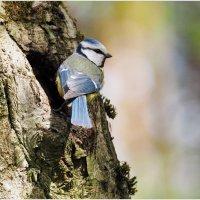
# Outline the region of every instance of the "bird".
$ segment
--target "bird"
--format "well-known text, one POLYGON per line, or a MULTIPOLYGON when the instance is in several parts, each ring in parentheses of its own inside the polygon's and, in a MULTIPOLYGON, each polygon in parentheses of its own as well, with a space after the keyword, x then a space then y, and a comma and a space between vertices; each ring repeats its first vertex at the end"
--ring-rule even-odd
POLYGON ((79 43, 73 54, 68 57, 59 67, 56 74, 56 81, 57 89, 61 97, 67 102, 68 106, 72 106, 71 124, 89 129, 92 128, 92 125, 88 110, 88 106, 87 104, 92 94, 98 93, 102 89, 104 82, 104 64, 106 59, 113 56, 108 52, 106 48, 102 43, 97 40, 93 38, 86 38, 79 43))

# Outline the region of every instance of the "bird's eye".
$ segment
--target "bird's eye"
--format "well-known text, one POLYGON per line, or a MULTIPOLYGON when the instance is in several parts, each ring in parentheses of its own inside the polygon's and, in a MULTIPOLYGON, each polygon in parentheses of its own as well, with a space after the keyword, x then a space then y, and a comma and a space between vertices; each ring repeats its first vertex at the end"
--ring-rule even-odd
POLYGON ((99 53, 103 54, 101 50, 97 49, 95 49, 93 50, 97 53, 99 53))

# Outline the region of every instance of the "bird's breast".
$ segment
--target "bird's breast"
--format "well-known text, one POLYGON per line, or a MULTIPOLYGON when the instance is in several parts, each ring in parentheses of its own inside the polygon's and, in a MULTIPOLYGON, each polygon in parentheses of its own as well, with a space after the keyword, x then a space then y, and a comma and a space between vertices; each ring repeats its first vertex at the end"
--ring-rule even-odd
POLYGON ((63 91, 60 80, 59 76, 57 73, 56 79, 56 83, 58 91, 60 96, 63 97, 64 95, 63 91))

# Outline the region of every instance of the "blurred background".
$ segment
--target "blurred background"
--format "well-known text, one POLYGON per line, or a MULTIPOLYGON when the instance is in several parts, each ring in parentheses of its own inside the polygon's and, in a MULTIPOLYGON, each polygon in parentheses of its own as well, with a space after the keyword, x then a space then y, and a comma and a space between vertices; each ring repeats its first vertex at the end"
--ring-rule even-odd
POLYGON ((200 2, 91 2, 66 2, 70 14, 76 19, 79 30, 87 37, 92 37, 102 41, 113 56, 111 59, 107 60, 105 67, 105 83, 102 93, 116 106, 118 114, 115 120, 109 120, 111 124, 113 140, 120 161, 127 161, 131 167, 131 176, 136 175, 138 180, 138 191, 133 198, 200 198, 200 2))

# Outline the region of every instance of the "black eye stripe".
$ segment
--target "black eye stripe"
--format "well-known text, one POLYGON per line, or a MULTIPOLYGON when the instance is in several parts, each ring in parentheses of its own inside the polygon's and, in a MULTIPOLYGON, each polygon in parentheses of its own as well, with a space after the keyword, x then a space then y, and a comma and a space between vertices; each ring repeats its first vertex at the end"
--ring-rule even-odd
POLYGON ((95 52, 98 53, 103 54, 103 52, 102 51, 98 49, 94 49, 95 52))
POLYGON ((99 49, 95 49, 87 47, 82 47, 82 49, 87 49, 95 51, 97 53, 101 54, 105 56, 104 52, 103 52, 99 49))

